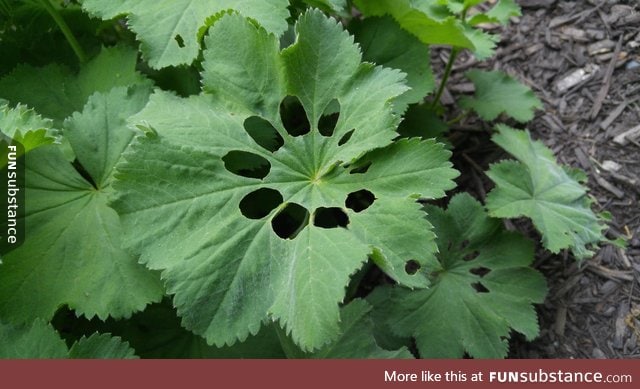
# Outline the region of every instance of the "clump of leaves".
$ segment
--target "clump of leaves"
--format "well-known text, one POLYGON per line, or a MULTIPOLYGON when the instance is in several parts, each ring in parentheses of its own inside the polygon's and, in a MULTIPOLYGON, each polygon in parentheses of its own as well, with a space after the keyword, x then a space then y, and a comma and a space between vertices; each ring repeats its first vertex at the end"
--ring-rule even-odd
MULTIPOLYGON (((456 171, 449 160, 456 146, 446 140, 439 100, 458 52, 468 49, 481 59, 492 55, 497 38, 481 28, 486 23, 505 23, 520 12, 514 1, 452 0, 354 0, 358 13, 344 0, 212 1, 195 5, 186 0, 170 2, 85 0, 81 4, 44 0, 32 4, 69 43, 68 49, 48 58, 24 56, 20 62, 0 60, 0 132, 26 146, 26 241, 1 256, 0 273, 0 357, 34 358, 219 357, 368 358, 455 357, 497 358, 506 356, 511 329, 532 340, 539 332, 533 304, 542 302, 546 292, 545 280, 532 268, 533 244, 518 233, 505 230, 499 218, 530 217, 550 252, 569 249, 580 259, 592 254, 591 247, 604 239, 601 219, 593 213, 580 173, 559 166, 549 150, 525 132, 497 124, 494 142, 517 160, 493 164, 487 174, 496 184, 486 199, 486 207, 465 193, 452 196, 446 210, 431 204, 455 187, 456 171), (429 62, 431 44, 447 44, 453 49, 438 88, 429 62), (92 31, 97 35, 77 40, 73 33, 92 31), (82 28, 66 21, 80 14, 82 28), (140 49, 129 47, 135 36, 140 49)), ((475 84, 475 95, 459 98, 459 107, 490 122, 508 116, 523 124, 542 106, 531 90, 500 71, 470 70, 466 76, 475 84)), ((15 53, 18 31, 30 31, 34 18, 14 1, 1 1, 0 43, 15 53)))
POLYGON ((433 141, 406 140, 392 143, 398 121, 389 101, 405 91, 402 73, 364 63, 350 36, 320 12, 310 10, 296 23, 297 41, 280 52, 276 36, 236 14, 223 16, 205 37, 203 94, 182 99, 166 92, 155 92, 146 108, 132 119, 132 123, 144 123, 148 136, 139 138, 118 168, 115 206, 128 232, 124 239, 150 268, 160 270, 185 326, 221 346, 256 333, 263 321, 278 320, 304 350, 318 349, 339 335, 339 305, 350 277, 371 255, 392 278, 411 286, 426 286, 426 281, 406 273, 404 263, 415 258, 422 265, 436 252, 429 223, 422 217, 417 198, 441 198, 457 175, 448 161, 449 153, 433 141), (288 110, 303 110, 302 123, 292 123, 288 110), (323 127, 327 112, 338 117, 330 127, 323 127), (360 195, 367 201, 358 205, 360 195))

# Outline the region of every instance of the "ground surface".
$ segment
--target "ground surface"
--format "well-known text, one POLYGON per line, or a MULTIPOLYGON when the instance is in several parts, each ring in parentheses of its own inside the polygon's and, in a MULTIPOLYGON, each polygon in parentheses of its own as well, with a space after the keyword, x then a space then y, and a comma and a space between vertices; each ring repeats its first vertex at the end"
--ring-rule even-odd
MULTIPOLYGON (((536 265, 547 277, 550 290, 546 302, 539 307, 541 336, 531 344, 517 339, 512 344, 511 358, 640 358, 640 135, 623 137, 619 135, 640 125, 640 1, 608 0, 567 1, 557 0, 517 0, 523 7, 523 15, 503 31, 498 55, 489 62, 478 63, 473 57, 460 57, 448 92, 454 96, 471 91, 474 87, 462 76, 465 70, 477 66, 504 70, 529 85, 544 102, 545 107, 527 127, 533 135, 553 149, 562 163, 584 169, 589 175, 588 185, 595 200, 594 209, 612 213, 611 227, 607 233, 608 238, 624 237, 629 240, 627 249, 619 249, 611 245, 603 246, 592 259, 578 263, 565 252, 555 256, 539 247, 536 265)), ((482 199, 491 186, 481 172, 502 155, 488 140, 488 126, 481 128, 470 118, 459 123, 452 132, 452 138, 463 151, 457 157, 457 168, 469 170, 471 179, 459 184, 482 199)), ((536 232, 524 221, 515 221, 513 226, 539 239, 536 232)), ((434 53, 435 58, 446 60, 447 50, 434 53)))

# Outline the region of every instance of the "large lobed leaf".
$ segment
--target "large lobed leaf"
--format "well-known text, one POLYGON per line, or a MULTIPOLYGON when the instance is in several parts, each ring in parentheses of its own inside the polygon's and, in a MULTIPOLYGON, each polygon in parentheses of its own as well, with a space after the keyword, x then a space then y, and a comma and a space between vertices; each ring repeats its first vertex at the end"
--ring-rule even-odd
POLYGON ((538 333, 537 318, 532 303, 541 303, 546 293, 545 279, 542 275, 529 267, 533 259, 533 244, 518 234, 504 230, 499 220, 487 217, 481 204, 465 193, 453 197, 446 211, 434 206, 426 206, 438 238, 440 269, 426 273, 433 279, 433 286, 428 289, 413 291, 402 288, 380 288, 370 300, 376 303, 377 319, 383 318, 381 325, 391 329, 398 336, 415 338, 421 358, 461 358, 465 352, 476 358, 501 358, 507 355, 510 327, 532 340, 538 333))
POLYGON ((128 89, 120 86, 107 94, 96 93, 90 98, 82 113, 77 113, 66 121, 63 132, 87 174, 82 174, 69 163, 56 145, 42 146, 26 154, 26 196, 28 200, 25 213, 26 239, 22 245, 5 255, 0 266, 0 318, 12 322, 29 322, 36 318, 50 319, 59 307, 65 304, 88 317, 96 315, 103 319, 109 316, 124 317, 161 298, 162 290, 158 277, 147 270, 121 248, 121 230, 118 215, 107 204, 114 167, 123 151, 132 140, 134 133, 126 127, 126 118, 146 105, 149 89, 128 89))
POLYGON ((92 14, 104 19, 109 19, 122 15, 127 15, 128 25, 137 35, 141 43, 141 52, 152 67, 157 69, 169 66, 189 64, 195 59, 199 52, 201 31, 212 21, 208 19, 223 11, 233 10, 256 20, 268 31, 279 35, 287 29, 286 20, 289 16, 287 0, 155 0, 85 0, 82 7, 92 14))
MULTIPOLYGON (((449 153, 433 141, 407 140, 392 144, 397 123, 390 100, 406 91, 401 72, 361 63, 361 54, 351 38, 337 23, 315 10, 302 15, 296 26, 297 41, 280 53, 277 37, 239 15, 226 15, 216 22, 205 39, 203 94, 182 99, 166 92, 155 92, 146 108, 132 120, 148 132, 135 143, 118 171, 116 208, 127 231, 125 242, 152 269, 159 269, 186 328, 221 346, 257 333, 264 320, 279 321, 305 351, 315 350, 334 340, 340 332, 338 303, 343 300, 349 277, 372 254, 391 277, 410 286, 427 286, 422 278, 405 272, 405 263, 411 259, 425 264, 436 250, 432 235, 424 239, 391 239, 402 231, 408 236, 418 236, 431 228, 415 202, 417 197, 442 197, 457 174, 448 161, 449 153), (310 126, 308 134, 294 137, 280 115, 281 101, 285 107, 287 94, 300 100, 310 126), (246 196, 267 188, 277 201, 259 217, 245 217, 240 209, 246 196), (296 234, 283 238, 275 233, 271 223, 286 213, 293 203, 305 214, 296 234), (374 196, 373 206, 358 212, 345 206, 349 194, 368 189, 374 196), (231 166, 253 161, 270 171, 262 179, 232 173, 231 166), (347 219, 344 227, 326 228, 318 221, 327 207, 347 219), (320 134, 319 124, 329 111, 339 115, 332 134, 320 134), (281 137, 283 146, 274 152, 274 142, 264 143, 264 139, 281 137), (241 151, 246 158, 224 158, 241 151), (262 123, 256 131, 252 124, 257 122, 262 123)), ((250 206, 261 206, 259 197, 250 206)))
POLYGON ((593 254, 589 246, 605 240, 602 232, 605 228, 602 222, 593 212, 590 207, 591 203, 585 188, 578 180, 586 178, 583 173, 569 172, 557 164, 552 151, 539 141, 533 141, 528 131, 519 131, 500 124, 492 140, 519 161, 505 161, 492 165, 487 173, 497 186, 487 195, 487 208, 493 217, 512 218, 524 216, 531 218, 535 226, 541 233, 544 246, 551 251, 556 253, 563 249, 570 249, 577 258, 586 258, 593 254))

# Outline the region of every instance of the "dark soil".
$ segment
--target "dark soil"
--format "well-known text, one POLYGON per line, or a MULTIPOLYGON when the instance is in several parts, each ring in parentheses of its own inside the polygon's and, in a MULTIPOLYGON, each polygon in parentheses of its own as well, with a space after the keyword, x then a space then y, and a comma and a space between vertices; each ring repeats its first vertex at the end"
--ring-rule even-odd
MULTIPOLYGON (((526 127, 532 134, 553 149, 561 163, 585 170, 589 176, 588 186, 595 201, 593 207, 596 212, 608 211, 613 216, 606 237, 627 239, 626 250, 607 244, 600 248, 592 259, 577 262, 567 251, 555 256, 539 246, 535 265, 548 279, 549 295, 539 310, 541 332, 539 338, 530 343, 516 337, 511 348, 511 358, 640 358, 640 132, 623 138, 620 134, 640 126, 640 2, 619 0, 564 1, 560 0, 517 0, 523 8, 523 14, 502 31, 502 39, 495 59, 479 63, 471 56, 462 56, 454 68, 453 78, 442 102, 454 103, 451 97, 472 91, 474 86, 463 76, 465 70, 475 67, 503 70, 530 86, 546 105, 526 127)), ((463 151, 457 158, 471 174, 461 186, 482 199, 491 186, 483 172, 489 164, 500 157, 500 151, 489 142, 490 126, 480 124, 471 118, 456 125, 451 134, 452 139, 463 151)), ((539 237, 528 222, 519 220, 507 223, 539 241, 539 237)), ((447 49, 434 53, 435 61, 447 59, 447 49)))

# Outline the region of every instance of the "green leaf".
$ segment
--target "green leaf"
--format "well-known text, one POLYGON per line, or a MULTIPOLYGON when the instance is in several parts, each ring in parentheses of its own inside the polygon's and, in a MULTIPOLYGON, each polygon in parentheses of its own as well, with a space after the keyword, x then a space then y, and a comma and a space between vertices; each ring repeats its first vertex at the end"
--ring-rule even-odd
POLYGON ((519 5, 513 0, 499 0, 497 4, 492 7, 488 12, 480 14, 474 15, 469 22, 470 25, 476 25, 482 23, 498 23, 506 25, 511 17, 521 16, 521 10, 519 5))
POLYGON ((18 326, 0 323, 0 359, 58 359, 62 358, 83 359, 124 359, 137 358, 129 345, 118 338, 107 334, 95 334, 88 338, 84 337, 72 345, 70 350, 67 350, 67 346, 53 327, 41 319, 37 319, 29 325, 18 326))
POLYGON ((38 68, 28 65, 20 65, 11 73, 0 79, 0 96, 11 101, 15 104, 22 103, 34 108, 38 113, 55 120, 57 124, 61 123, 65 118, 74 112, 82 110, 89 97, 95 92, 107 92, 112 88, 118 86, 127 86, 148 83, 135 69, 137 57, 137 51, 121 46, 117 46, 109 48, 103 48, 100 54, 83 66, 77 75, 63 65, 53 64, 38 68))
POLYGON ((438 11, 431 9, 432 5, 425 0, 414 1, 408 0, 355 0, 354 2, 359 9, 367 16, 382 16, 387 14, 392 16, 403 28, 417 37, 421 41, 426 44, 443 44, 470 49, 474 50, 474 45, 467 37, 464 31, 463 24, 453 15, 443 17, 437 13, 438 11))
POLYGON ((0 132, 9 138, 20 142, 24 147, 24 151, 27 152, 39 146, 54 143, 58 138, 57 130, 52 128, 53 124, 51 120, 43 118, 34 111, 21 104, 12 109, 8 104, 0 103, 0 132))
POLYGON ((100 334, 96 333, 88 338, 84 337, 74 344, 72 346, 69 351, 69 358, 76 359, 136 359, 135 351, 130 347, 128 343, 124 342, 119 338, 106 334, 100 334))
POLYGON ((493 217, 512 218, 524 216, 531 218, 534 225, 542 235, 542 240, 545 247, 556 254, 562 249, 569 248, 577 258, 585 258, 594 254, 587 246, 606 240, 601 232, 606 228, 590 208, 591 203, 584 186, 580 184, 579 179, 584 178, 584 172, 578 175, 569 172, 557 164, 552 151, 539 141, 533 141, 528 131, 519 131, 503 125, 497 126, 498 134, 494 135, 493 141, 520 161, 504 161, 492 166, 487 174, 497 185, 487 196, 487 207, 493 217))
POLYGON ((107 198, 112 189, 110 185, 114 166, 135 134, 126 127, 125 119, 145 106, 149 92, 145 89, 116 88, 107 94, 96 94, 91 97, 83 112, 67 120, 64 132, 86 172, 82 174, 66 161, 59 148, 53 145, 39 147, 26 155, 26 219, 26 240, 22 245, 4 256, 0 269, 0 317, 10 321, 27 322, 39 317, 48 320, 61 305, 65 304, 89 318, 95 315, 103 319, 109 316, 124 317, 161 298, 162 288, 157 276, 146 269, 120 247, 121 231, 118 215, 107 204, 107 198))
POLYGON ((302 0, 306 3, 313 7, 316 7, 328 11, 338 13, 344 11, 347 6, 347 0, 302 0))
POLYGON ((65 343, 58 335, 51 325, 42 320, 36 320, 29 325, 21 326, 17 326, 0 322, 0 359, 22 359, 45 358, 65 358, 67 355, 67 348, 65 343))
POLYGON ((355 4, 366 16, 376 16, 391 15, 403 29, 414 35, 422 42, 429 45, 435 44, 450 45, 456 47, 470 49, 480 60, 492 56, 497 38, 480 30, 474 29, 468 24, 460 20, 455 14, 461 12, 466 6, 461 2, 435 2, 431 0, 355 0, 355 4))
POLYGON ((406 91, 400 72, 360 63, 360 54, 351 37, 334 21, 318 11, 309 11, 298 20, 296 43, 279 53, 276 37, 237 14, 225 15, 210 29, 203 55, 203 94, 184 99, 164 92, 155 92, 146 108, 131 120, 154 130, 154 135, 138 138, 118 171, 116 186, 119 198, 113 203, 127 231, 125 242, 149 268, 161 270, 184 326, 220 347, 258 332, 263 321, 278 321, 305 352, 320 348, 339 337, 339 303, 343 300, 349 276, 360 268, 374 250, 380 251, 391 264, 400 253, 407 256, 394 271, 403 271, 405 260, 427 261, 434 244, 426 238, 405 247, 385 239, 403 228, 429 230, 429 224, 413 204, 418 196, 440 197, 455 184, 451 181, 457 174, 448 162, 449 154, 436 142, 413 140, 392 144, 398 119, 393 113, 392 99, 406 91), (350 194, 369 190, 375 204, 367 209, 354 210, 346 204, 350 194), (241 154, 252 160, 262 159, 266 171, 233 168, 225 162, 241 154), (249 134, 264 130, 282 141, 278 150, 264 148, 249 134), (319 128, 326 112, 334 110, 339 115, 332 134, 321 134, 319 128), (290 111, 287 95, 295 96, 303 105, 290 111), (402 208, 404 217, 389 218, 387 213, 402 208), (260 215, 246 216, 242 212, 263 207, 260 215), (289 227, 282 221, 288 217, 297 222, 289 227), (310 132, 293 137, 299 127, 310 132), (375 225, 371 228, 363 227, 365 218, 375 225), (385 211, 383 205, 394 204, 393 210, 385 211), (252 127, 256 120, 264 125, 252 127))
POLYGON ((288 350, 288 358, 335 359, 411 359, 413 356, 406 347, 402 346, 393 351, 385 350, 378 345, 373 335, 373 322, 370 317, 372 306, 364 300, 356 299, 341 309, 340 318, 340 337, 329 345, 313 353, 304 353, 297 351, 295 347, 288 338, 285 341, 288 350))
POLYGON ((435 89, 435 80, 431 70, 429 48, 413 36, 405 31, 390 17, 382 18, 368 18, 361 22, 352 22, 352 31, 356 40, 362 48, 364 60, 386 67, 398 69, 407 74, 407 85, 412 88, 395 100, 396 112, 404 112, 407 105, 419 102, 435 89))
POLYGON ((476 90, 474 97, 464 97, 460 100, 460 104, 463 108, 472 109, 480 115, 483 119, 488 121, 496 119, 502 112, 509 116, 520 122, 527 122, 534 118, 534 111, 543 107, 541 102, 529 88, 502 72, 498 71, 492 71, 488 72, 479 70, 471 70, 465 75, 474 82, 476 90))
POLYGON ((545 281, 542 275, 529 267, 533 259, 533 244, 516 233, 505 231, 499 220, 487 218, 481 204, 464 193, 453 197, 446 211, 433 206, 426 207, 438 238, 440 270, 426 272, 433 280, 433 286, 428 289, 413 291, 398 287, 388 290, 392 298, 384 305, 375 308, 380 311, 377 317, 386 317, 385 323, 399 336, 414 336, 421 358, 461 358, 465 352, 476 358, 503 358, 507 353, 510 327, 532 340, 538 333, 537 317, 532 303, 542 303, 546 293, 545 281))
POLYGON ((147 0, 132 1, 128 0, 85 0, 82 7, 90 13, 103 19, 109 19, 126 14, 130 28, 135 32, 141 43, 142 54, 152 67, 158 69, 165 67, 191 63, 197 57, 200 47, 200 30, 210 23, 209 17, 227 10, 234 10, 247 17, 253 18, 270 32, 279 35, 287 29, 286 20, 289 16, 287 0, 228 0, 206 1, 180 0, 165 1, 147 0))

